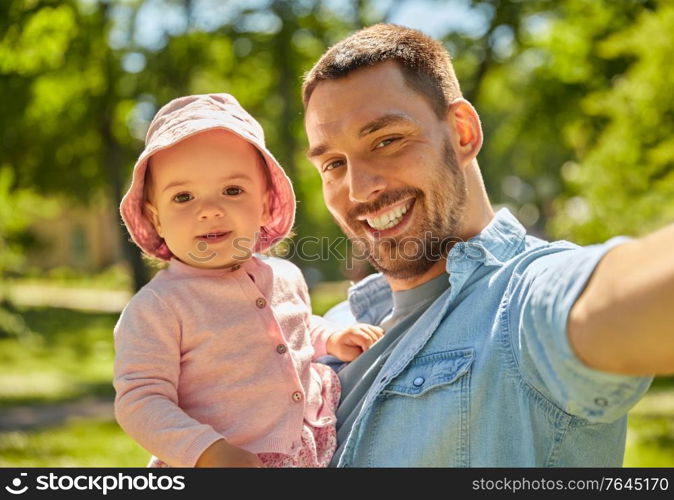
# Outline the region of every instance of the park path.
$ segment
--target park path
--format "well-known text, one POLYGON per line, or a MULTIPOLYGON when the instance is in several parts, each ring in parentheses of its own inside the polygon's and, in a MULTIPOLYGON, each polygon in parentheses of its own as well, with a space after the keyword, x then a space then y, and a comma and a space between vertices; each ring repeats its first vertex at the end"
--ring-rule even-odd
POLYGON ((132 295, 131 291, 77 288, 38 284, 13 284, 4 291, 3 295, 12 303, 19 306, 41 306, 76 309, 86 311, 99 312, 120 313, 132 295))
POLYGON ((55 404, 25 405, 0 408, 0 432, 15 431, 23 431, 58 426, 64 423, 70 418, 75 417, 110 420, 114 419, 113 401, 112 397, 102 398, 87 397, 74 401, 55 404))

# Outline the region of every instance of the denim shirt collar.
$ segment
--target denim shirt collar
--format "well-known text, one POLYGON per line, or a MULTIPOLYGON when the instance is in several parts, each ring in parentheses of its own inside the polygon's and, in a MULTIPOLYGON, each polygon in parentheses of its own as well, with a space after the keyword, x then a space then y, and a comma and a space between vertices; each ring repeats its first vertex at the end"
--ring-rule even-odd
MULTIPOLYGON (((494 216, 488 225, 478 234, 467 241, 456 243, 448 255, 446 268, 451 288, 450 302, 462 289, 471 275, 479 266, 500 266, 521 251, 526 235, 526 230, 507 208, 502 208, 494 216)), ((381 315, 387 313, 392 308, 392 291, 382 272, 367 276, 348 290, 348 299, 352 313, 358 321, 377 323, 381 315)))

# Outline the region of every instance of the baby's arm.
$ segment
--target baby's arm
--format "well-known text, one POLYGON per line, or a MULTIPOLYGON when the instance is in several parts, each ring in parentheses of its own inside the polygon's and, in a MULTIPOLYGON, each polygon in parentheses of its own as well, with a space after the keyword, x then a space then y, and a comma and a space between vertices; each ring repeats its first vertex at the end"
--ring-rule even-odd
POLYGON ((298 273, 300 277, 300 295, 307 306, 309 317, 309 330, 315 352, 314 359, 327 354, 333 355, 343 361, 352 361, 366 350, 384 334, 384 330, 377 326, 361 323, 344 327, 331 322, 320 316, 311 314, 310 298, 306 284, 298 268, 298 273))
POLYGON ((152 290, 144 289, 136 295, 124 310, 115 328, 115 346, 116 352, 114 385, 117 393, 115 401, 115 415, 121 427, 142 446, 171 466, 184 467, 195 466, 204 452, 217 442, 225 439, 210 426, 199 422, 188 415, 178 405, 178 386, 180 367, 180 326, 174 314, 152 290))
POLYGON ((361 324, 352 325, 332 334, 328 339, 326 347, 327 352, 343 361, 348 362, 352 361, 373 345, 378 340, 384 335, 384 331, 381 327, 368 324, 360 323, 361 324))

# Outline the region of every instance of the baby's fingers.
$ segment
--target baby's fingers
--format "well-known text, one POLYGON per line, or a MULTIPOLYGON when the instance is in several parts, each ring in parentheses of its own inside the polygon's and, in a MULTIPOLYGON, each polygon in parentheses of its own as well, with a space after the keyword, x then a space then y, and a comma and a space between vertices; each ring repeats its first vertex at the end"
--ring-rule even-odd
POLYGON ((356 330, 358 331, 353 331, 348 334, 348 339, 350 343, 359 347, 363 350, 367 350, 374 341, 367 333, 361 330, 356 330))
POLYGON ((372 325, 368 325, 369 330, 376 340, 380 338, 384 335, 384 331, 381 327, 372 325))
POLYGON ((372 343, 376 342, 383 334, 383 330, 382 328, 367 324, 359 324, 354 327, 354 333, 358 333, 366 335, 370 339, 372 343))

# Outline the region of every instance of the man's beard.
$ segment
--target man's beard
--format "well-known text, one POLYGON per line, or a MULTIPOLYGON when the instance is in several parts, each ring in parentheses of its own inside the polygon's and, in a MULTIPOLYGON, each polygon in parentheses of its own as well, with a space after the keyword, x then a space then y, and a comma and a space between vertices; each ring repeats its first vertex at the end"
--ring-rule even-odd
POLYGON ((460 233, 461 221, 465 209, 467 194, 465 175, 458 165, 455 154, 448 140, 444 140, 444 164, 436 170, 438 182, 442 187, 427 194, 417 188, 406 188, 386 192, 373 202, 359 205, 350 210, 347 216, 348 225, 344 225, 337 221, 339 226, 352 242, 354 254, 365 258, 378 270, 388 277, 399 279, 409 279, 422 275, 441 259, 445 258, 460 233), (405 199, 415 197, 412 217, 423 217, 402 239, 392 238, 383 238, 373 243, 371 237, 362 230, 360 235, 350 229, 360 227, 362 223, 356 217, 377 211, 405 199))

